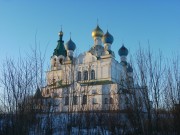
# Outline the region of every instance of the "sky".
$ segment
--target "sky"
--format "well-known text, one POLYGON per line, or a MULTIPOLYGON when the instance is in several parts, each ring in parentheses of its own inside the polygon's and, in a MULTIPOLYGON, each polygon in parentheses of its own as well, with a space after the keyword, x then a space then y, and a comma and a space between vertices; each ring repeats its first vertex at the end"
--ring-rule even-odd
POLYGON ((17 58, 20 53, 24 55, 29 51, 31 47, 35 45, 35 40, 43 53, 46 49, 46 56, 48 63, 57 44, 58 34, 62 27, 64 34, 63 40, 66 42, 70 39, 70 34, 77 47, 77 53, 87 51, 93 44, 93 40, 91 34, 97 23, 97 18, 99 25, 104 32, 104 34, 107 30, 114 36, 114 41, 112 45, 112 49, 115 53, 117 61, 118 59, 119 61, 118 50, 122 45, 123 42, 129 50, 129 54, 133 55, 139 47, 139 43, 142 47, 147 48, 148 42, 151 49, 155 51, 160 50, 168 57, 175 53, 180 52, 180 0, 106 0, 35 0, 0 0, 0 63, 7 57, 17 58))

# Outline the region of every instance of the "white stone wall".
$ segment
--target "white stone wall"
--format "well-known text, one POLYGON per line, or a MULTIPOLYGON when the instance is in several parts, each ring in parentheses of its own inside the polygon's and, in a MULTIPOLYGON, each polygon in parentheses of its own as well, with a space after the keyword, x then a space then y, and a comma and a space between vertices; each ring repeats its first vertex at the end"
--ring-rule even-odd
MULTIPOLYGON (((125 70, 123 66, 117 61, 112 57, 103 58, 99 60, 89 52, 85 52, 87 53, 81 54, 79 55, 76 60, 74 66, 71 62, 69 63, 65 62, 64 64, 58 66, 58 68, 54 68, 50 71, 47 72, 47 84, 49 85, 43 89, 43 96, 47 97, 51 96, 52 98, 56 99, 56 104, 58 108, 56 106, 56 110, 65 112, 70 111, 93 110, 99 110, 118 109, 123 108, 124 100, 123 102, 124 98, 120 96, 119 91, 119 86, 120 80, 125 78, 125 70), (83 73, 84 71, 88 71, 88 80, 84 82, 103 82, 106 84, 93 85, 83 84, 83 73), (48 86, 50 85, 52 84, 53 80, 53 78, 55 82, 62 81, 62 86, 68 84, 68 86, 66 87, 62 87, 58 83, 54 86, 48 86), (82 105, 82 98, 84 94, 87 95, 87 103, 86 105, 82 105), (90 79, 90 72, 92 69, 95 70, 95 79, 93 80, 90 79), (73 100, 73 96, 75 96, 75 94, 78 98, 78 103, 79 104, 75 105, 72 104, 73 100), (80 82, 77 81, 77 75, 78 71, 81 71, 81 77, 82 81, 80 82), (68 96, 69 98, 69 105, 65 105, 65 97, 68 96), (113 100, 113 104, 110 104, 110 98, 114 99, 113 100), (108 81, 112 83, 113 84, 107 84, 104 82, 108 81), (109 103, 105 104, 105 103, 105 99, 107 99, 109 103), (51 92, 47 94, 47 89, 51 92), (122 103, 121 101, 122 98, 122 103)), ((52 63, 53 65, 53 60, 52 63)))

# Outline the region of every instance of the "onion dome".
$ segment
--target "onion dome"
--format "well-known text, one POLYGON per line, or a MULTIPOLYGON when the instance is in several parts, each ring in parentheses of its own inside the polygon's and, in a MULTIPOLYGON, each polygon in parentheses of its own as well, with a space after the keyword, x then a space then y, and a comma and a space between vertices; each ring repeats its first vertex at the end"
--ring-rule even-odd
POLYGON ((63 38, 63 34, 62 30, 58 33, 59 37, 59 40, 56 42, 58 42, 57 46, 54 50, 54 51, 53 55, 60 56, 61 55, 65 57, 66 55, 66 51, 64 47, 64 42, 62 38, 63 38))
POLYGON ((65 44, 65 48, 66 50, 70 50, 74 51, 76 49, 76 45, 75 44, 71 39, 70 37, 70 40, 65 44))
POLYGON ((127 71, 128 72, 130 73, 134 71, 133 70, 132 66, 129 65, 131 64, 128 64, 127 71))
POLYGON ((113 36, 107 31, 105 35, 104 34, 102 41, 103 39, 103 43, 108 43, 112 44, 114 40, 113 36))
POLYGON ((92 33, 92 37, 102 37, 104 33, 103 32, 99 26, 98 24, 97 27, 94 29, 92 33))
POLYGON ((128 50, 123 44, 122 47, 119 49, 118 54, 121 56, 127 56, 128 54, 128 50))

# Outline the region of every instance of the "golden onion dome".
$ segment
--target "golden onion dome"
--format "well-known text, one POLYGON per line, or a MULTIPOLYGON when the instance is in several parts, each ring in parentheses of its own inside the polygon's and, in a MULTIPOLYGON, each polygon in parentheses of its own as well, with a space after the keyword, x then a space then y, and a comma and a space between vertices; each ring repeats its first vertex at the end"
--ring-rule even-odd
POLYGON ((97 25, 97 26, 92 32, 92 37, 102 37, 104 34, 100 27, 97 25))

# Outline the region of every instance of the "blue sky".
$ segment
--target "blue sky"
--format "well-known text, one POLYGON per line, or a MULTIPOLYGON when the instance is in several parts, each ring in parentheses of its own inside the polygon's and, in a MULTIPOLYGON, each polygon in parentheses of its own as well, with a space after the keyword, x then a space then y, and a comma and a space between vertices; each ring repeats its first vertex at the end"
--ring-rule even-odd
POLYGON ((10 56, 16 58, 19 56, 19 51, 24 52, 29 52, 30 46, 34 46, 35 40, 35 35, 38 44, 43 52, 47 46, 46 58, 49 60, 57 44, 58 34, 62 26, 64 33, 64 41, 67 42, 70 37, 70 31, 72 39, 76 44, 78 52, 83 52, 89 49, 94 44, 91 35, 92 30, 96 27, 98 18, 100 26, 105 33, 107 29, 114 37, 114 42, 111 49, 115 51, 116 59, 119 60, 117 52, 123 42, 128 49, 129 49, 131 54, 133 55, 139 46, 139 42, 143 48, 147 48, 148 40, 150 43, 150 47, 155 51, 160 49, 168 57, 175 53, 180 52, 180 0, 103 0, 33 0, 0 0, 0 62, 6 57, 10 56))

